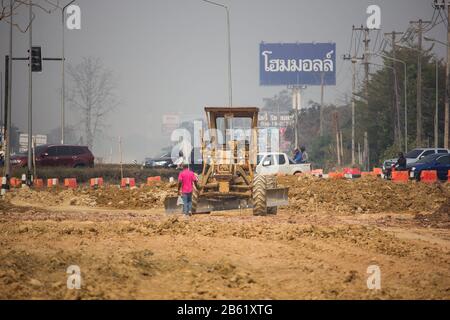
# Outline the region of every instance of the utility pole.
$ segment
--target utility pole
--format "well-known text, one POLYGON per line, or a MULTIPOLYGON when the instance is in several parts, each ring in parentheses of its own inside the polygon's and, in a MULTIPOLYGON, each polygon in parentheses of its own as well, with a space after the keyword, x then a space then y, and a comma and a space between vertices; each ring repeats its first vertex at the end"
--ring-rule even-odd
POLYGON ((438 61, 436 58, 435 65, 435 107, 434 128, 434 144, 435 148, 438 148, 439 143, 438 134, 439 136, 438 129, 438 121, 439 97, 438 89, 439 83, 439 70, 438 61))
POLYGON ((400 100, 398 84, 397 79, 397 71, 395 67, 396 57, 396 35, 401 35, 404 33, 393 31, 390 33, 385 33, 385 36, 391 36, 392 50, 392 62, 393 78, 394 86, 393 90, 394 94, 395 115, 394 124, 394 141, 396 141, 400 150, 401 148, 401 144, 402 138, 401 139, 400 107, 400 100))
POLYGON ((364 41, 363 39, 365 51, 364 52, 364 60, 365 80, 365 84, 364 88, 365 92, 365 97, 368 107, 369 101, 369 73, 369 60, 368 62, 369 56, 369 44, 370 40, 368 38, 369 34, 369 30, 368 28, 364 28, 364 41))
POLYGON ((26 178, 28 187, 32 185, 32 171, 33 167, 32 146, 32 139, 33 135, 32 124, 32 76, 33 72, 32 49, 32 29, 33 19, 32 4, 32 0, 29 0, 29 51, 29 77, 28 100, 28 138, 27 149, 28 147, 27 153, 28 157, 27 158, 27 174, 26 178))
POLYGON ((339 124, 338 113, 336 112, 333 113, 333 118, 334 126, 336 134, 336 150, 338 166, 340 167, 341 165, 341 156, 340 145, 339 128, 339 124))
POLYGON ((356 164, 355 163, 355 111, 356 79, 356 66, 357 60, 363 60, 364 68, 365 71, 364 96, 367 106, 369 102, 368 92, 369 76, 369 63, 368 59, 369 55, 369 44, 370 40, 368 38, 370 29, 362 27, 356 28, 352 26, 353 31, 364 31, 364 53, 362 57, 356 57, 356 50, 357 46, 355 45, 353 56, 348 55, 344 55, 344 60, 351 60, 352 64, 352 141, 351 146, 352 152, 352 165, 356 164))
POLYGON ((62 65, 62 78, 61 99, 61 144, 64 144, 65 126, 65 22, 65 12, 66 8, 72 4, 76 0, 72 0, 72 1, 62 8, 61 12, 62 18, 61 23, 62 21, 62 61, 61 59, 62 65))
POLYGON ((3 74, 4 73, 0 72, 0 121, 4 126, 3 109, 4 111, 3 106, 3 74))
POLYGON ((346 60, 351 60, 352 64, 352 89, 351 108, 352 122, 351 139, 351 161, 352 165, 355 164, 355 89, 356 83, 355 78, 356 70, 355 66, 357 62, 357 59, 355 55, 356 53, 352 56, 348 55, 344 55, 343 59, 346 60))
MULTIPOLYGON (((4 84, 4 109, 2 109, 3 117, 3 152, 4 150, 6 156, 6 152, 9 147, 7 143, 8 125, 8 112, 9 90, 9 57, 7 54, 5 57, 5 63, 4 84)), ((6 167, 6 162, 5 164, 5 169, 6 167)), ((5 171, 5 175, 6 177, 6 173, 5 171)))
POLYGON ((10 153, 11 151, 11 100, 12 96, 11 92, 12 82, 12 62, 13 40, 13 2, 14 1, 10 0, 10 18, 9 51, 9 58, 6 60, 8 68, 7 75, 8 73, 8 81, 7 79, 8 88, 6 93, 7 97, 7 104, 5 107, 5 120, 7 123, 5 127, 5 143, 6 147, 5 152, 5 176, 7 180, 7 186, 9 186, 9 180, 11 173, 10 153))
POLYGON ((445 82, 445 109, 444 132, 444 148, 448 149, 449 147, 449 95, 450 87, 449 89, 450 83, 449 75, 450 51, 450 5, 448 2, 447 5, 447 19, 448 17, 447 24, 447 59, 445 75, 446 75, 445 82))
POLYGON ((353 57, 351 61, 352 61, 352 101, 351 105, 352 115, 352 129, 351 136, 352 134, 351 145, 351 164, 354 165, 355 163, 355 99, 356 79, 356 65, 357 61, 355 57, 353 57))
MULTIPOLYGON (((369 110, 369 59, 369 44, 370 40, 368 39, 369 35, 369 30, 371 29, 365 28, 364 31, 364 49, 365 47, 364 56, 364 60, 365 80, 365 84, 364 88, 365 92, 365 97, 367 106, 367 110, 369 110)), ((360 159, 359 165, 360 164, 361 166, 362 162, 366 163, 368 161, 367 160, 364 156, 364 159, 360 159)), ((365 137, 366 139, 367 132, 365 132, 365 137)), ((358 145, 360 149, 360 144, 358 144, 358 145)))
POLYGON ((422 127, 422 107, 421 103, 422 97, 422 41, 424 24, 428 24, 432 21, 423 21, 421 18, 417 21, 410 21, 410 23, 417 26, 416 28, 418 37, 418 53, 417 76, 417 87, 416 92, 417 90, 416 101, 416 125, 417 123, 416 132, 416 147, 421 147, 423 134, 422 127))
POLYGON ((418 55, 417 88, 417 107, 416 105, 417 111, 417 116, 416 122, 417 120, 416 146, 419 147, 421 146, 422 134, 422 108, 421 104, 422 84, 422 51, 422 39, 423 23, 421 19, 418 22, 418 47, 419 51, 418 55))
POLYGON ((365 160, 365 164, 364 164, 367 171, 369 171, 370 167, 370 157, 368 139, 368 135, 367 131, 365 131, 364 136, 364 148, 365 160))
POLYGON ((364 90, 364 94, 366 101, 366 102, 368 106, 369 96, 369 54, 370 56, 369 47, 369 41, 370 43, 369 34, 370 30, 374 30, 373 29, 365 28, 362 26, 358 28, 353 28, 353 30, 359 31, 363 31, 364 33, 364 41, 363 39, 364 47, 364 51, 363 60, 365 76, 364 90))
MULTIPOLYGON (((444 117, 445 117, 444 122, 444 148, 449 149, 449 107, 450 83, 449 75, 450 51, 450 4, 448 0, 434 0, 434 8, 439 10, 443 10, 447 9, 447 43, 441 43, 447 46, 447 59, 445 73, 445 97, 444 102, 445 106, 444 117)), ((440 43, 440 41, 432 40, 440 43)), ((445 17, 445 10, 444 15, 445 17)))
MULTIPOLYGON (((362 60, 366 58, 364 57, 357 57, 356 54, 356 48, 357 46, 355 45, 354 53, 351 57, 350 54, 344 55, 343 59, 346 60, 350 60, 352 63, 352 97, 351 101, 352 119, 351 145, 351 164, 354 165, 355 163, 355 108, 356 74, 356 66, 357 60, 362 60)), ((353 26, 353 30, 362 30, 362 26, 361 28, 356 28, 353 26)))

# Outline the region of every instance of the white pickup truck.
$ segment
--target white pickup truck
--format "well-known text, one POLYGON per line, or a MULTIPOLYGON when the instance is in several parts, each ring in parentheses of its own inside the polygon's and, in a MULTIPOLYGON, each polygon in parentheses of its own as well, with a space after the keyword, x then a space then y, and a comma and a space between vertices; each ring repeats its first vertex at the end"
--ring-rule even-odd
POLYGON ((278 152, 267 152, 258 154, 258 164, 256 168, 256 173, 266 175, 279 174, 294 175, 298 173, 306 173, 311 171, 311 164, 309 163, 296 164, 293 160, 284 153, 278 152))

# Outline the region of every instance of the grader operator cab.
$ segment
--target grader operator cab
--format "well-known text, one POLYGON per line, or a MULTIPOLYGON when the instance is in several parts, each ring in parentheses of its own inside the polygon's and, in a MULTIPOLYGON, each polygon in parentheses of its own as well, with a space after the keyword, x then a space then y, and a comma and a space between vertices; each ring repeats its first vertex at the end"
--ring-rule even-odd
MULTIPOLYGON (((278 205, 288 205, 288 188, 278 188, 275 176, 268 176, 256 174, 258 147, 258 136, 257 125, 259 109, 254 107, 238 108, 214 108, 206 107, 205 109, 210 138, 208 142, 202 141, 201 153, 202 157, 202 172, 199 176, 199 189, 194 188, 192 199, 192 213, 208 213, 212 211, 217 211, 253 208, 254 215, 276 214, 278 205)), ((181 210, 177 205, 177 197, 167 197, 165 201, 166 212, 175 212, 181 210)))

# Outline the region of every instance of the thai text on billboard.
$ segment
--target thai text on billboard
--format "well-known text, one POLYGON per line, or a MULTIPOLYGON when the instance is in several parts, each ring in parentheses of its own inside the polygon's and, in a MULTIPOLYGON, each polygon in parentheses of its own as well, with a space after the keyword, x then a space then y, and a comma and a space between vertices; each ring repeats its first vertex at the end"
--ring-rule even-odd
POLYGON ((336 43, 260 43, 260 85, 336 85, 336 43))

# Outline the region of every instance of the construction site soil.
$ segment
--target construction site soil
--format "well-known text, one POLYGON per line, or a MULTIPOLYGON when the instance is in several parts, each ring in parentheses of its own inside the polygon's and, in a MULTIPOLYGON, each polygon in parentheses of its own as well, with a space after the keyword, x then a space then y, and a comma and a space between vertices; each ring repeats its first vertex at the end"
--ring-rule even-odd
POLYGON ((0 203, 0 299, 291 299, 450 299, 450 184, 394 183, 374 177, 366 177, 352 180, 315 178, 311 176, 279 177, 279 183, 289 187, 289 205, 279 209, 277 216, 253 216, 251 210, 239 210, 186 217, 180 214, 164 214, 163 201, 166 196, 176 194, 176 185, 157 181, 153 185, 130 189, 108 186, 97 189, 82 187, 73 190, 60 188, 39 190, 13 189, 0 203), (82 280, 80 290, 67 288, 67 268, 72 265, 80 266, 82 280), (379 266, 381 274, 381 289, 369 289, 367 268, 372 265, 379 266))

